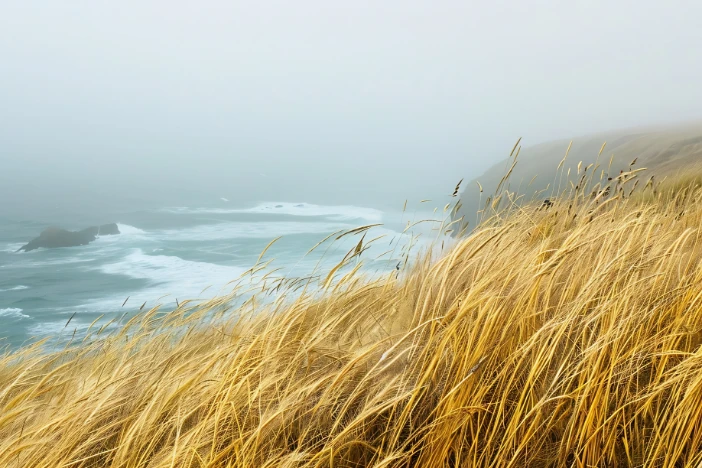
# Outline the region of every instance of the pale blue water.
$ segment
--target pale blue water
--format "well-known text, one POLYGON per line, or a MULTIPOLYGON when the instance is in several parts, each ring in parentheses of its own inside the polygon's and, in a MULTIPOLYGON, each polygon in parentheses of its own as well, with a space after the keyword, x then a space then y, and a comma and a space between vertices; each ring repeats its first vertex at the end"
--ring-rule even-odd
MULTIPOLYGON (((366 239, 386 235, 364 254, 365 268, 370 272, 389 272, 394 269, 403 246, 410 240, 409 234, 399 235, 409 216, 397 213, 384 213, 374 209, 348 206, 330 207, 292 203, 269 203, 250 208, 230 208, 230 204, 223 202, 214 206, 193 208, 179 207, 142 211, 114 213, 112 219, 85 217, 49 223, 41 220, 30 221, 0 218, 0 344, 16 348, 40 338, 64 333, 67 320, 75 313, 69 329, 85 330, 92 321, 104 314, 104 322, 126 312, 136 312, 145 301, 147 308, 159 302, 167 308, 174 306, 176 299, 207 298, 228 290, 225 286, 254 264, 264 247, 277 236, 284 236, 266 253, 266 259, 275 258, 273 267, 282 267, 281 275, 292 277, 309 275, 324 249, 305 258, 304 253, 330 233, 372 223, 385 223, 384 227, 374 228, 366 239), (117 221, 123 234, 102 237, 87 246, 16 253, 19 247, 37 235, 51 223, 69 229, 80 229, 91 225, 117 221), (394 247, 395 252, 376 260, 377 256, 394 247)), ((323 268, 332 267, 359 239, 348 236, 327 252, 323 268)))

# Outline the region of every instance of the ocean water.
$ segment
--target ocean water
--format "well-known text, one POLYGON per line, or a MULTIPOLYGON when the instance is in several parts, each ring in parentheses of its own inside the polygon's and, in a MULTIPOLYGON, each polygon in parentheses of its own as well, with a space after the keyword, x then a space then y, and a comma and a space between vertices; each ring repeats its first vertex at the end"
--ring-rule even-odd
POLYGON ((145 310, 159 303, 167 310, 175 306, 176 300, 209 298, 231 290, 230 282, 254 265, 261 252, 272 239, 282 236, 266 253, 265 260, 274 259, 271 268, 280 268, 276 275, 292 278, 309 275, 321 261, 321 272, 330 270, 358 241, 359 237, 349 236, 305 256, 308 250, 331 233, 368 224, 382 224, 367 233, 367 240, 382 235, 362 257, 367 275, 391 273, 410 244, 415 252, 430 245, 439 234, 423 223, 403 233, 408 221, 440 217, 427 213, 382 212, 376 209, 351 206, 322 206, 303 203, 267 203, 251 207, 230 208, 227 202, 208 207, 166 207, 159 209, 116 213, 114 219, 89 222, 88 217, 53 223, 68 229, 79 229, 104 222, 117 221, 122 234, 101 237, 87 246, 15 252, 50 224, 41 220, 19 220, 0 218, 0 346, 19 347, 45 337, 59 337, 76 329, 83 332, 96 318, 106 322, 126 312, 135 312, 146 302, 145 310), (65 322, 75 314, 68 329, 65 322))

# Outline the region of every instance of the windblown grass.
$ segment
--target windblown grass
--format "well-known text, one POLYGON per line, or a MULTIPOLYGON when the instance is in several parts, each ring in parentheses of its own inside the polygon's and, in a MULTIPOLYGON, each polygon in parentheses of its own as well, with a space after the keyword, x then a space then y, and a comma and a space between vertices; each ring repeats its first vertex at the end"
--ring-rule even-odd
POLYGON ((286 296, 285 287, 273 292, 277 301, 262 305, 253 298, 236 311, 226 309, 226 297, 193 309, 186 304, 164 317, 150 310, 110 337, 45 355, 33 349, 5 355, 0 362, 0 466, 5 467, 265 467, 652 466, 699 466, 702 455, 702 190, 690 187, 668 197, 600 197, 583 194, 552 200, 552 206, 528 205, 491 219, 436 258, 426 257, 397 278, 396 271, 373 281, 351 271, 341 281, 326 282, 327 292, 286 296))

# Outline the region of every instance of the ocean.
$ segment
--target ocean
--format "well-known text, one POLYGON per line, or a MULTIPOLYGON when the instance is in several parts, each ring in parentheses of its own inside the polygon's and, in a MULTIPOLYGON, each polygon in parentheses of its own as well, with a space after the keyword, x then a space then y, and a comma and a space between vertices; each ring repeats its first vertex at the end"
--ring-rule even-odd
POLYGON ((290 278, 308 276, 321 261, 320 271, 330 271, 359 240, 359 236, 347 236, 334 243, 328 242, 307 256, 307 251, 331 233, 370 224, 383 224, 370 230, 365 240, 380 237, 362 256, 364 272, 369 275, 392 273, 410 245, 415 252, 434 244, 439 232, 429 226, 435 223, 420 223, 403 234, 408 222, 439 217, 431 213, 384 212, 373 208, 350 206, 323 206, 304 203, 265 203, 250 207, 231 208, 226 199, 215 205, 192 207, 169 207, 113 213, 113 219, 84 217, 64 220, 58 223, 0 218, 0 346, 15 349, 46 337, 60 337, 64 334, 85 331, 93 321, 106 322, 126 312, 137 312, 145 303, 145 310, 159 303, 166 311, 185 299, 207 299, 231 290, 231 282, 254 265, 264 248, 276 237, 283 236, 266 252, 265 260, 274 259, 270 268, 280 268, 276 275, 290 278), (103 236, 87 246, 17 252, 19 248, 51 224, 74 230, 109 222, 117 222, 121 235, 103 236), (65 325, 72 315, 70 326, 65 325))

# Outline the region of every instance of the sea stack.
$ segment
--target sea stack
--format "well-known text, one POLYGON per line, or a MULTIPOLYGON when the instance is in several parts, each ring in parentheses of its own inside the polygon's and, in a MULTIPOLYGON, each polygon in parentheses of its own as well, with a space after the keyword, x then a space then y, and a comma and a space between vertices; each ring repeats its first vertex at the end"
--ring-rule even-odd
POLYGON ((70 231, 56 227, 48 227, 37 237, 17 250, 26 252, 40 248, 53 248, 70 247, 86 245, 93 241, 99 236, 121 234, 116 223, 90 227, 79 231, 70 231))

